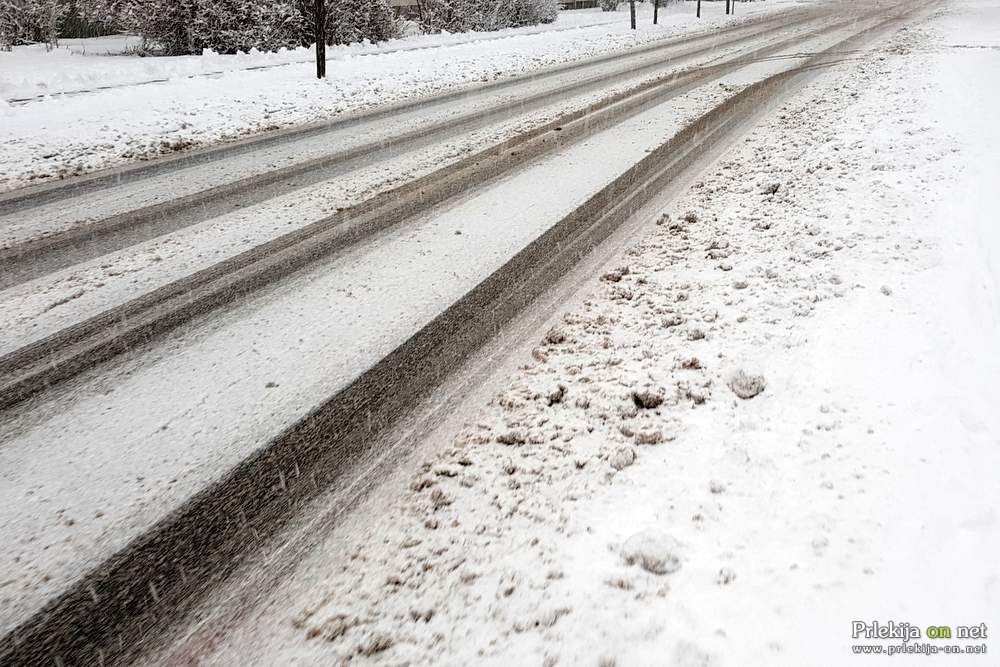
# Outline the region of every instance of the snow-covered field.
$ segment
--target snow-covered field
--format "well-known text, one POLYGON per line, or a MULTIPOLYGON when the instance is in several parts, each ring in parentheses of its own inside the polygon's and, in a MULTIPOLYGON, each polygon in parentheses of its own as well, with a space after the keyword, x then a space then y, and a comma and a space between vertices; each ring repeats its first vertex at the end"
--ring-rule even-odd
POLYGON ((712 28, 764 12, 784 10, 797 4, 797 0, 771 0, 741 4, 737 17, 725 17, 722 3, 705 3, 702 21, 695 20, 692 3, 662 11, 658 27, 651 24, 651 10, 643 5, 639 11, 640 30, 630 31, 627 10, 611 14, 590 10, 564 11, 553 25, 475 34, 418 36, 376 45, 355 45, 332 49, 327 78, 318 82, 305 50, 269 54, 217 55, 153 58, 106 54, 131 44, 120 37, 64 41, 64 47, 48 52, 37 46, 16 48, 13 53, 0 53, 0 163, 0 191, 223 141, 263 131, 332 118, 381 106, 400 103, 578 60, 621 51, 688 31, 712 28))
MULTIPOLYGON (((1000 233, 997 226, 1000 131, 993 119, 1000 100, 1000 1, 952 0, 947 9, 820 77, 729 151, 551 321, 531 355, 455 438, 428 445, 424 467, 373 499, 304 566, 297 602, 225 639, 216 661, 313 664, 354 658, 388 664, 779 665, 870 664, 852 653, 852 644, 900 645, 902 641, 851 639, 852 621, 1000 628, 1000 484, 1000 413, 996 409, 1000 379, 1000 233)), ((987 655, 897 657, 901 664, 995 664, 987 655)), ((976 646, 996 640, 922 639, 909 644, 976 646)))

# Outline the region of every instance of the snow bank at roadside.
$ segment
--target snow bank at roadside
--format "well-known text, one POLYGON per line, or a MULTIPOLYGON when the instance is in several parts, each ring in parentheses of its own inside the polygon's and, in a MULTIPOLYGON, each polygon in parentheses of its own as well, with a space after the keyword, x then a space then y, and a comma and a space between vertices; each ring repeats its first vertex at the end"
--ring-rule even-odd
POLYGON ((451 445, 414 474, 410 491, 313 585, 322 590, 290 623, 299 656, 322 660, 359 658, 416 664, 788 665, 851 662, 850 621, 858 618, 956 625, 997 624, 998 487, 992 477, 1000 462, 1000 418, 994 408, 1000 365, 993 350, 1000 328, 999 237, 989 218, 999 202, 986 188, 997 172, 998 131, 988 123, 996 101, 996 53, 978 27, 1000 19, 1000 3, 962 2, 964 13, 907 31, 800 93, 717 164, 595 284, 591 294, 540 340, 532 359, 451 445), (960 125, 941 111, 963 99, 970 117, 960 125), (963 48, 932 52, 960 35, 963 48), (741 370, 763 382, 736 380, 741 370))
POLYGON ((563 12, 556 25, 473 35, 430 35, 376 46, 357 45, 337 50, 325 80, 317 82, 307 61, 268 67, 301 56, 296 53, 167 58, 75 55, 66 50, 0 54, 0 96, 7 98, 36 94, 41 85, 53 92, 106 85, 112 88, 70 96, 51 95, 23 104, 0 102, 0 116, 4 130, 0 143, 0 190, 8 190, 45 179, 60 178, 265 131, 412 100, 573 61, 621 51, 687 31, 714 27, 758 13, 788 7, 792 2, 748 3, 742 16, 724 17, 720 3, 710 3, 705 19, 697 22, 688 6, 664 13, 659 26, 652 26, 648 9, 641 12, 642 29, 632 32, 628 27, 627 12, 617 12, 611 24, 602 12, 563 12), (119 85, 158 79, 167 80, 143 85, 119 85))
MULTIPOLYGON (((216 54, 209 51, 200 56, 150 57, 122 57, 141 45, 140 37, 117 35, 96 38, 62 40, 56 49, 48 52, 43 44, 16 47, 11 54, 2 54, 3 69, 0 73, 0 96, 9 101, 37 96, 86 91, 101 87, 143 84, 184 77, 215 75, 233 71, 269 68, 292 64, 311 64, 315 55, 310 48, 282 49, 276 52, 252 52, 232 55, 216 54)), ((327 56, 331 69, 355 57, 501 40, 540 34, 592 28, 622 23, 621 15, 591 10, 573 12, 561 12, 557 23, 483 33, 436 34, 406 37, 378 44, 364 43, 329 46, 327 56)))

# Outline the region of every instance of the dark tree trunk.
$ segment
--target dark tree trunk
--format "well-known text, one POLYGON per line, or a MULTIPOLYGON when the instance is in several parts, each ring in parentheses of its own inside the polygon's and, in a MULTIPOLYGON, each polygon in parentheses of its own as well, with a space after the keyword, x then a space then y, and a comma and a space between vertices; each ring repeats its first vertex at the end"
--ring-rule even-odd
POLYGON ((636 17, 635 0, 629 0, 630 8, 631 25, 631 29, 636 30, 636 17))
POLYGON ((659 0, 654 0, 654 6, 653 25, 658 24, 658 16, 659 0))
POLYGON ((315 0, 314 19, 314 28, 316 44, 316 62, 317 78, 321 79, 325 78, 326 72, 325 44, 326 42, 326 25, 325 21, 326 15, 325 0, 315 0))
POLYGON ((700 19, 701 0, 697 0, 696 11, 696 17, 700 19))

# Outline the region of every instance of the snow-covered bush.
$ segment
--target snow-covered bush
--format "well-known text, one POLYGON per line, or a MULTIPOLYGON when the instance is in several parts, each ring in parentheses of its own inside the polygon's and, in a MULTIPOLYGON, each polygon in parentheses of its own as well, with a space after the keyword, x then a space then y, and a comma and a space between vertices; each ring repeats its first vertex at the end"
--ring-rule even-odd
POLYGON ((0 50, 10 50, 13 45, 43 41, 50 47, 56 44, 60 25, 68 7, 62 0, 0 0, 0 50))
POLYGON ((331 44, 345 44, 367 40, 371 42, 380 42, 397 36, 401 29, 395 20, 388 3, 383 0, 327 0, 327 42, 331 44))
POLYGON ((59 33, 59 37, 72 38, 89 38, 115 34, 115 26, 107 26, 90 13, 86 0, 66 0, 67 8, 66 14, 62 21, 59 33))
POLYGON ((196 53, 201 50, 196 42, 193 29, 199 7, 197 0, 81 0, 80 4, 90 16, 96 20, 125 32, 141 36, 145 43, 143 50, 171 55, 196 53))
POLYGON ((603 12, 617 11, 619 6, 620 2, 619 0, 600 0, 599 4, 603 12))
POLYGON ((417 21, 405 19, 399 19, 397 29, 400 37, 415 37, 423 34, 423 31, 420 25, 417 21))
POLYGON ((28 6, 28 0, 0 0, 0 50, 10 51, 13 45, 29 40, 30 30, 28 6))
MULTIPOLYGON (((147 51, 172 55, 199 53, 206 48, 222 54, 249 50, 272 51, 284 47, 307 45, 314 42, 313 0, 78 0, 94 19, 144 37, 147 51)), ((387 0, 327 0, 326 40, 329 45, 367 40, 373 42, 383 41, 397 35, 401 27, 394 19, 387 0)), ((0 0, 10 2, 28 0, 0 0)))
POLYGON ((510 4, 507 17, 513 27, 555 22, 558 15, 559 7, 558 2, 546 0, 513 0, 510 4))
POLYGON ((503 2, 492 0, 421 0, 421 20, 426 30, 433 32, 444 30, 449 32, 486 31, 552 22, 558 15, 558 0, 510 0, 503 2))
POLYGON ((248 52, 251 48, 263 51, 301 45, 306 20, 293 0, 272 0, 268 2, 247 2, 243 0, 200 0, 192 28, 192 41, 198 47, 209 48, 218 53, 248 52))

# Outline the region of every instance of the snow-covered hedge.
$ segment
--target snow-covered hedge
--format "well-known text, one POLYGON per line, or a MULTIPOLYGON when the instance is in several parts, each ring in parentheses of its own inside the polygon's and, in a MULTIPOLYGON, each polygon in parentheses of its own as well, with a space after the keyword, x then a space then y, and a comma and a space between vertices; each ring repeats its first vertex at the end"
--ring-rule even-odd
MULTIPOLYGON (((394 16, 387 2, 375 0, 327 0, 327 22, 326 26, 327 40, 330 44, 348 44, 367 40, 374 43, 400 36, 403 27, 395 21, 394 16)), ((306 43, 313 43, 311 28, 306 43)), ((307 9, 305 13, 311 17, 311 13, 307 9)), ((311 0, 304 0, 311 6, 311 0)))
POLYGON ((0 50, 9 50, 15 44, 39 42, 55 43, 59 27, 69 6, 62 0, 0 0, 0 50))
POLYGON ((291 48, 300 45, 304 32, 305 18, 292 2, 248 2, 244 0, 199 0, 192 29, 193 42, 197 45, 220 53, 247 52, 252 49, 262 50, 274 50, 281 47, 291 48))
MULTIPOLYGON (((67 11, 94 23, 139 35, 143 38, 145 51, 169 55, 197 54, 206 49, 219 53, 254 50, 269 51, 314 43, 313 0, 0 0, 0 48, 9 48, 11 44, 45 40, 54 42, 67 11)), ((487 31, 553 22, 558 15, 558 0, 420 0, 420 13, 423 29, 433 32, 487 31)), ((380 42, 400 35, 405 25, 394 18, 388 0, 327 0, 326 40, 331 44, 345 44, 363 41, 380 42)))
MULTIPOLYGON (((313 0, 80 0, 96 19, 142 36, 150 51, 169 55, 196 54, 208 49, 218 53, 230 53, 249 50, 272 51, 285 47, 307 45, 314 42, 313 0)), ((387 0, 327 0, 327 43, 339 44, 363 41, 380 42, 395 36, 399 28, 393 17, 387 0)), ((6 2, 24 0, 0 0, 6 2)))
POLYGON ((450 32, 479 31, 487 31, 553 22, 557 17, 559 6, 558 0, 422 0, 421 5, 421 20, 426 30, 434 32, 444 30, 450 32))

